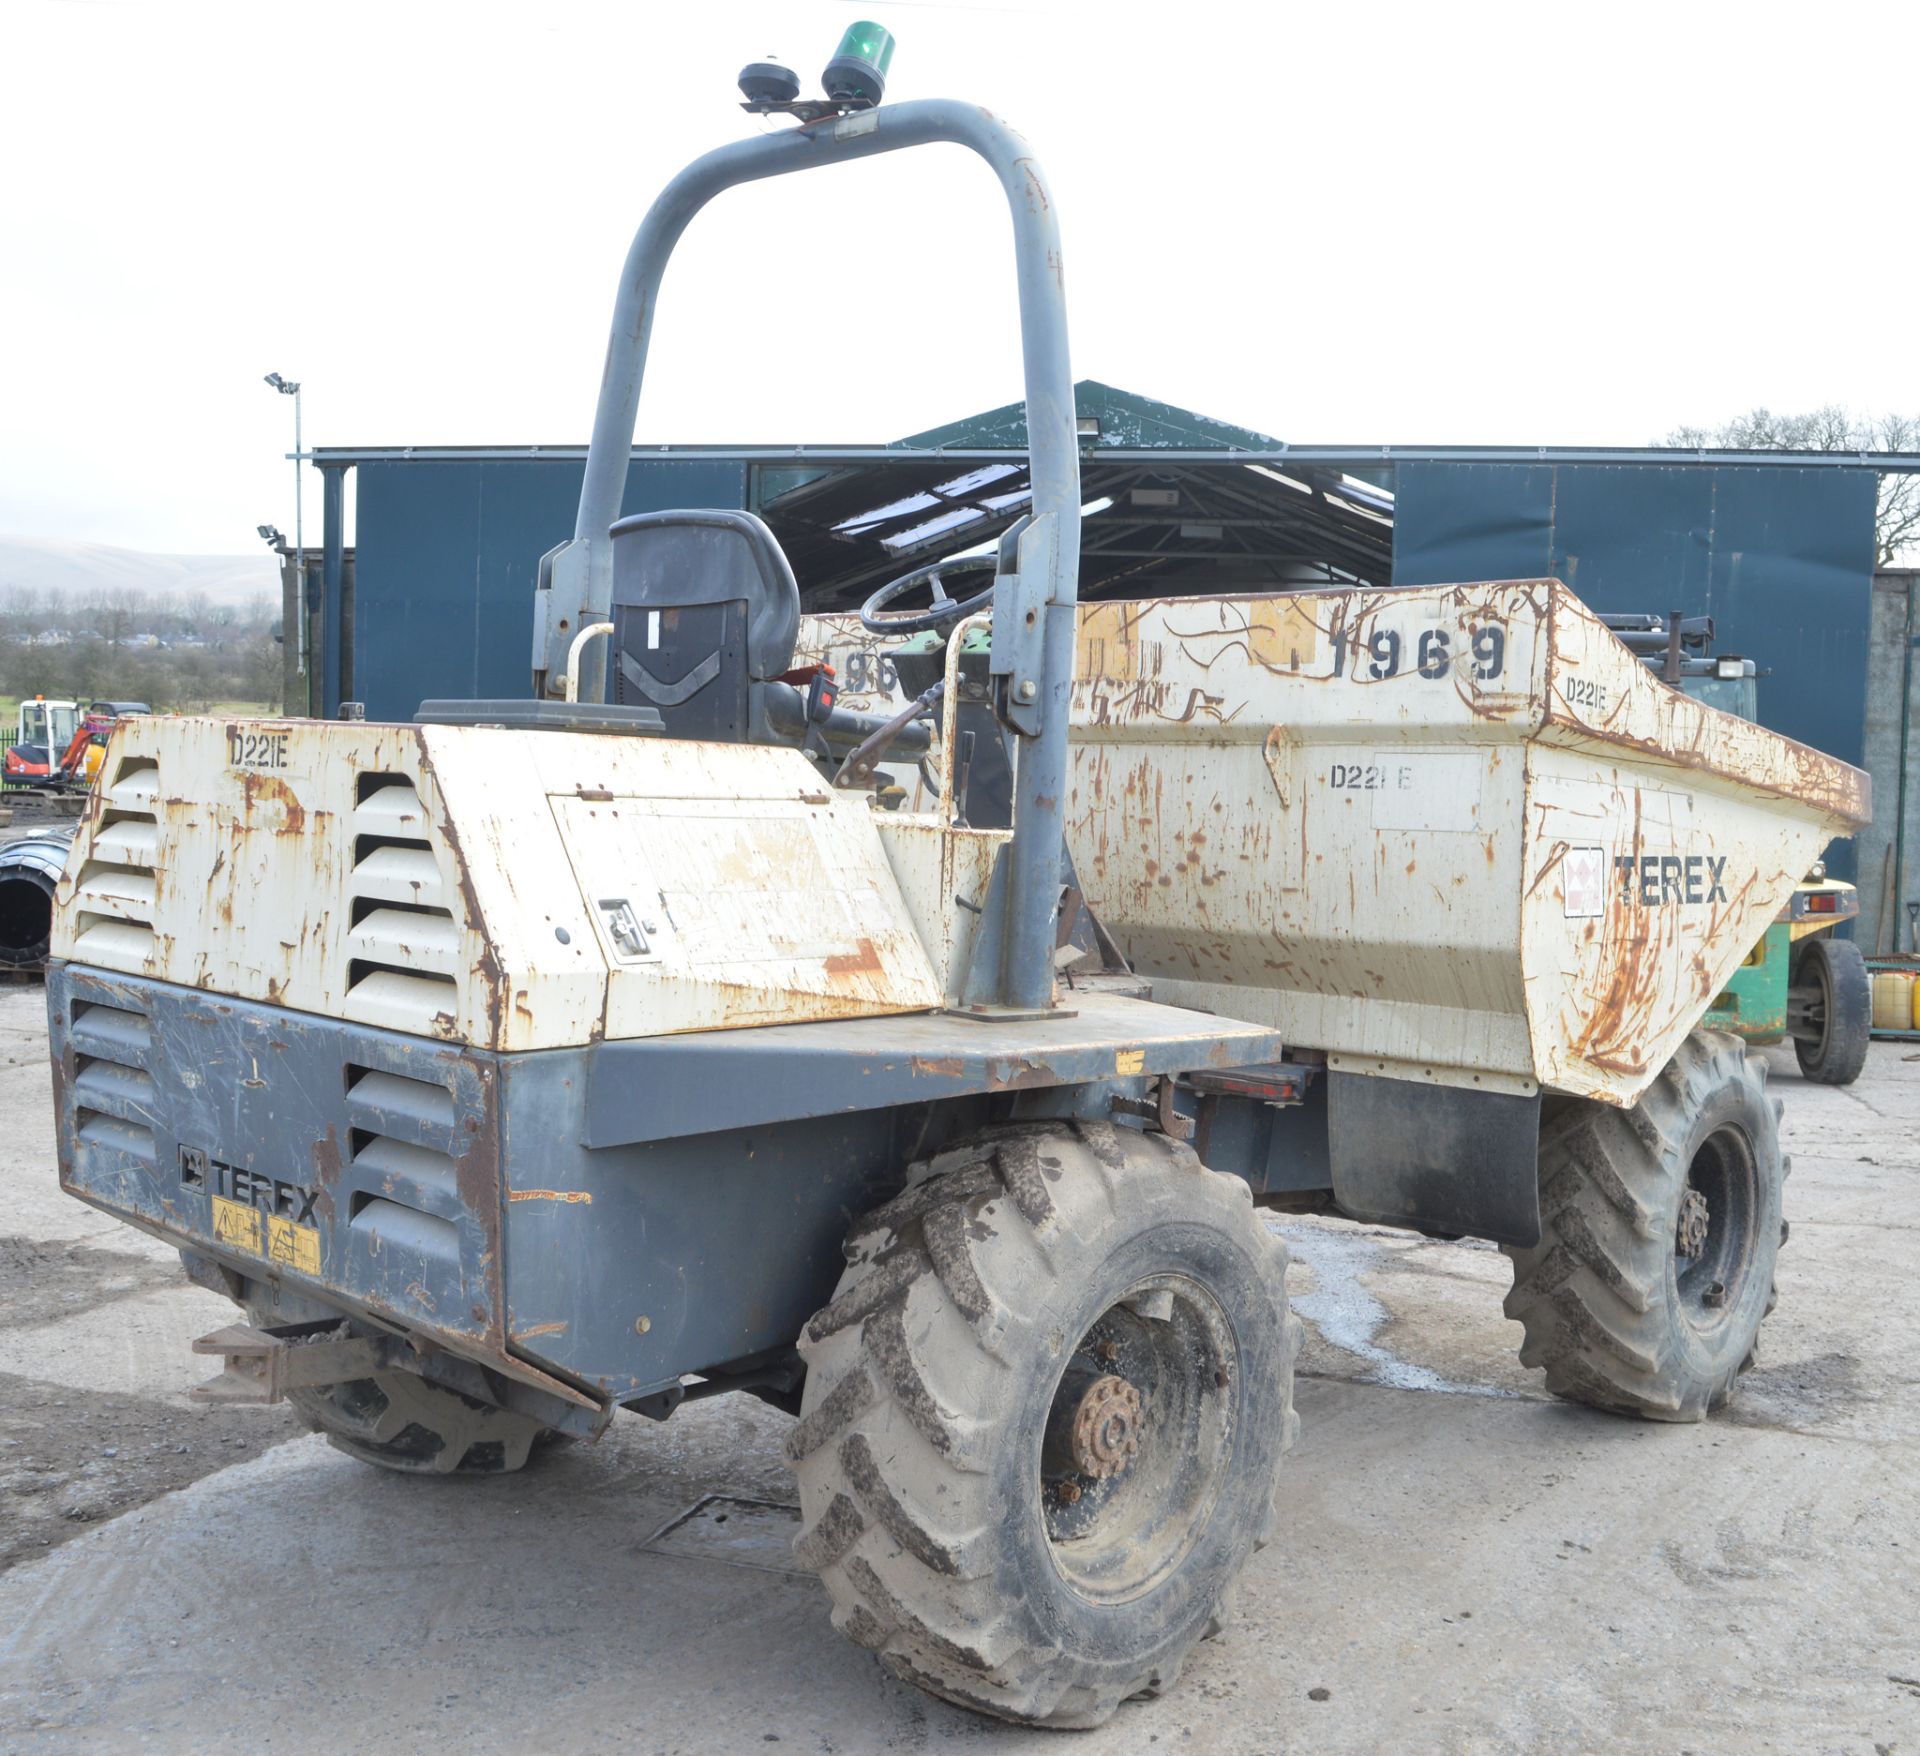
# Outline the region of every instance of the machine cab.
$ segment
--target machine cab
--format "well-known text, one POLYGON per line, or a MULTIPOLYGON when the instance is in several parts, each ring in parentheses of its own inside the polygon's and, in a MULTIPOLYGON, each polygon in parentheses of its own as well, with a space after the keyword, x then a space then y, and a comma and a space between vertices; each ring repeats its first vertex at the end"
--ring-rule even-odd
POLYGON ((54 700, 39 697, 20 703, 17 721, 17 743, 32 744, 55 751, 63 751, 70 743, 78 729, 80 718, 80 703, 72 700, 54 700))

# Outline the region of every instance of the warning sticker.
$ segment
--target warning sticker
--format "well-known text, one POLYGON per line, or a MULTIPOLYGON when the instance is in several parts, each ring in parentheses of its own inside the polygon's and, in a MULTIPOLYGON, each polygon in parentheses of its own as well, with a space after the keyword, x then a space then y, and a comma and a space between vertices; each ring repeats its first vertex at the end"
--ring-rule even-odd
POLYGON ((1145 1055, 1144 1048, 1115 1050, 1115 1074, 1120 1075, 1138 1075, 1144 1072, 1145 1055))
POLYGON ((1605 912, 1608 863, 1604 849, 1596 847, 1567 848, 1562 861, 1564 916, 1569 919, 1598 917, 1605 912))
POLYGON ((262 1233, 262 1215, 258 1209, 216 1195, 212 1199, 214 1237, 218 1243, 257 1255, 263 1254, 262 1233))
POLYGON ((320 1234, 315 1227, 298 1224, 280 1216, 268 1215, 266 1219, 267 1241, 266 1254, 270 1260, 311 1276, 318 1277, 321 1271, 320 1234))

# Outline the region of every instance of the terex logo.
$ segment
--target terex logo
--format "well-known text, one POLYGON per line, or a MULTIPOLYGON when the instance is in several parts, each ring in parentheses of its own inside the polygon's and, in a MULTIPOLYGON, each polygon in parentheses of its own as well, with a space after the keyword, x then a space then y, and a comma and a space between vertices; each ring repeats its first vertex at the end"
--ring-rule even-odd
POLYGON ((1728 859, 1720 856, 1643 855, 1614 857, 1614 865, 1620 880, 1620 902, 1645 907, 1710 904, 1728 899, 1722 876, 1728 859))
POLYGON ((299 1186, 257 1171, 225 1163, 194 1149, 182 1149, 182 1179, 190 1183, 209 1184, 217 1196, 302 1225, 312 1225, 319 1189, 299 1186))

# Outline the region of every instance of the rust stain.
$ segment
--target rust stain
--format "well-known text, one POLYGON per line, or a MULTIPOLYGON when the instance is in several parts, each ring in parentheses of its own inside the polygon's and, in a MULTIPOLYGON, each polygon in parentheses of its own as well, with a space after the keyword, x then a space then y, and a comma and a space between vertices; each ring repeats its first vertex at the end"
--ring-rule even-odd
POLYGON ((306 810, 288 784, 275 775, 250 769, 242 772, 243 809, 250 816, 262 801, 278 805, 283 813, 283 821, 270 832, 277 835, 291 837, 303 834, 306 824, 306 810))
POLYGON ((871 939, 863 937, 857 941, 857 950, 852 953, 838 953, 827 956, 823 961, 823 967, 828 977, 845 977, 881 974, 883 970, 883 962, 871 939))
POLYGON ((910 1058, 909 1065, 910 1074, 916 1076, 962 1077, 965 1072, 965 1060, 959 1056, 915 1056, 910 1058))
POLYGON ((1057 1077, 1045 1063, 1026 1056, 993 1059, 987 1066, 987 1082, 990 1090, 1015 1090, 1050 1087, 1058 1083, 1057 1077))
POLYGON ((570 1325, 565 1321, 555 1321, 512 1331, 512 1339, 516 1342, 525 1342, 537 1337, 564 1333, 570 1325))

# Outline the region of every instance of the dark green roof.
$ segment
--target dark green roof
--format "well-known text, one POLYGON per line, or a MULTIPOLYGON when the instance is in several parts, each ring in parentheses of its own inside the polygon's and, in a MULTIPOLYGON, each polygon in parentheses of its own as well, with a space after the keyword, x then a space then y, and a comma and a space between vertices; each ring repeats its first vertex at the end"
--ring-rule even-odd
MULTIPOLYGON (((1087 448, 1269 450, 1282 443, 1269 436, 1086 378, 1075 384, 1076 418, 1099 421, 1099 436, 1082 441, 1087 448)), ((942 447, 1023 450, 1028 446, 1024 403, 1019 401, 894 442, 905 447, 942 447)))

